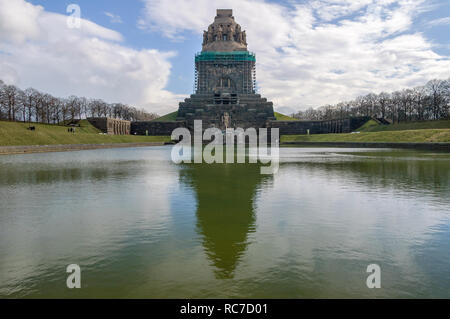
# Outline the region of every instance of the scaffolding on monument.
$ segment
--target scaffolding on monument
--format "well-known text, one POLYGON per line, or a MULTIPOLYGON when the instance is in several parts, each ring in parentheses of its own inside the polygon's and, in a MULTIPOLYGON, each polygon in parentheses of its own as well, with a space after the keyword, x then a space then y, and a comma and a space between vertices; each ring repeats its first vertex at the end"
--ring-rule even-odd
POLYGON ((194 87, 195 93, 204 93, 208 91, 208 83, 214 79, 212 78, 217 78, 217 74, 213 75, 209 73, 208 69, 213 66, 216 67, 236 66, 243 71, 241 75, 242 77, 242 86, 239 91, 244 94, 250 94, 255 93, 256 85, 256 70, 255 66, 256 62, 255 54, 247 51, 236 51, 232 52, 202 52, 195 55, 195 83, 194 87))

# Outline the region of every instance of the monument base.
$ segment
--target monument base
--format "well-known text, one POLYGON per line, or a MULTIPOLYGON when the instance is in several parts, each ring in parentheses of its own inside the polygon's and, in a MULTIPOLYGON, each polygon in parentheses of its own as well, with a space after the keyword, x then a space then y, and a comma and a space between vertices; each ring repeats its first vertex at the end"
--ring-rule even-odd
POLYGON ((275 120, 272 102, 268 102, 266 98, 262 98, 259 94, 241 94, 222 92, 224 93, 198 94, 193 94, 183 102, 180 102, 177 121, 185 121, 186 125, 189 129, 193 129, 194 120, 202 120, 204 128, 215 127, 222 129, 229 128, 241 128, 245 129, 250 127, 257 128, 261 128, 266 127, 268 121, 275 120))

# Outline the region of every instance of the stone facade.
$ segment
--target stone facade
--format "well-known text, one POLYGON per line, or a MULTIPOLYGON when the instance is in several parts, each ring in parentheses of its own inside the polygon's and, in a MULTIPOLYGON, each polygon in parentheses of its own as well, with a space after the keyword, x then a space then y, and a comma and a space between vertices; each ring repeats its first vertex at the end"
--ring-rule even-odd
POLYGON ((170 136, 173 130, 179 127, 185 127, 185 121, 169 122, 147 121, 138 121, 131 123, 131 130, 132 134, 142 135, 161 136, 170 136))
POLYGON ((104 117, 98 117, 96 118, 92 117, 87 119, 93 126, 105 133, 113 135, 129 135, 131 131, 131 122, 129 121, 110 118, 104 117))
POLYGON ((231 10, 225 9, 218 9, 214 21, 203 34, 202 51, 195 56, 195 93, 179 104, 176 122, 160 122, 156 121, 142 122, 133 122, 131 126, 132 134, 147 135, 171 135, 174 128, 181 127, 186 127, 192 131, 194 127, 194 120, 202 120, 203 128, 216 127, 222 130, 229 128, 280 128, 280 134, 306 134, 308 129, 311 134, 348 132, 363 124, 354 127, 357 121, 351 119, 328 121, 296 121, 290 122, 276 121, 273 109, 273 103, 255 92, 256 82, 255 68, 256 62, 255 55, 247 50, 246 32, 235 21, 231 10))
POLYGON ((221 92, 226 93, 247 94, 251 94, 255 93, 255 65, 256 59, 254 54, 246 51, 238 51, 234 52, 202 52, 196 55, 195 59, 196 81, 195 85, 196 93, 201 94, 211 94, 221 92))
POLYGON ((255 92, 255 66, 256 60, 255 55, 247 50, 246 32, 235 21, 231 10, 219 9, 213 22, 204 33, 202 51, 195 58, 196 78, 195 93, 179 104, 177 121, 184 121, 189 129, 193 129, 194 120, 199 119, 203 120, 203 128, 214 127, 222 129, 236 127, 246 128, 251 127, 265 127, 268 120, 275 120, 272 103, 255 92))
POLYGON ((243 128, 254 127, 265 127, 268 119, 275 119, 273 116, 273 104, 258 94, 245 94, 239 95, 222 93, 214 95, 202 94, 195 94, 181 103, 178 113, 178 117, 186 120, 188 128, 193 128, 193 121, 197 119, 202 119, 204 129, 210 127, 217 127, 223 129, 226 127, 239 127, 243 128))
POLYGON ((242 51, 247 51, 246 32, 242 30, 240 25, 235 22, 231 9, 218 9, 213 23, 209 25, 208 30, 203 32, 202 52, 219 52, 242 51))

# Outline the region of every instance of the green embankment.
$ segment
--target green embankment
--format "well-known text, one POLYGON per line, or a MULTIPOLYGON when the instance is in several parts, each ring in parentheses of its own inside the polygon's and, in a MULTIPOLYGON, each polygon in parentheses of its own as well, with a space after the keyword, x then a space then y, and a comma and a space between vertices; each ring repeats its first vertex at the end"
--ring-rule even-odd
POLYGON ((277 121, 297 121, 298 119, 292 117, 276 112, 274 112, 275 116, 277 121))
POLYGON ((450 118, 445 120, 426 121, 406 122, 402 123, 386 125, 381 125, 374 121, 375 120, 370 120, 358 129, 355 131, 366 132, 371 132, 394 131, 412 130, 429 129, 450 129, 450 118))
POLYGON ((174 111, 176 112, 169 113, 165 115, 160 117, 153 120, 151 121, 166 122, 172 122, 176 121, 176 116, 177 118, 178 111, 174 111))
POLYGON ((281 142, 359 142, 412 142, 416 143, 437 142, 450 142, 450 129, 419 129, 417 130, 390 131, 370 132, 353 133, 333 134, 298 135, 285 135, 281 136, 281 142))
POLYGON ((368 121, 367 122, 357 129, 355 131, 363 132, 367 132, 376 127, 382 126, 379 123, 372 119, 368 121))
POLYGON ((81 127, 75 127, 75 133, 70 133, 67 131, 68 127, 56 125, 31 123, 30 126, 35 126, 35 131, 26 130, 30 124, 21 122, 12 122, 0 121, 0 146, 36 145, 72 144, 93 144, 116 143, 162 142, 171 141, 169 136, 145 136, 123 135, 112 135, 100 134, 100 131, 94 127, 85 119, 80 122, 81 127))
MULTIPOLYGON (((0 121, 0 146, 39 145, 72 144, 95 144, 118 143, 163 142, 171 141, 169 136, 145 136, 123 135, 110 135, 102 134, 86 120, 80 121, 81 127, 75 127, 76 133, 71 133, 67 132, 67 126, 61 126, 57 125, 32 123, 31 125, 36 127, 35 131, 27 130, 29 123, 0 121)), ((450 142, 450 120, 403 123, 391 125, 378 125, 375 121, 371 120, 365 124, 359 129, 360 133, 338 134, 287 135, 281 136, 281 142, 402 142, 450 142)), ((176 111, 165 116, 166 120, 171 116, 176 116, 176 111)))

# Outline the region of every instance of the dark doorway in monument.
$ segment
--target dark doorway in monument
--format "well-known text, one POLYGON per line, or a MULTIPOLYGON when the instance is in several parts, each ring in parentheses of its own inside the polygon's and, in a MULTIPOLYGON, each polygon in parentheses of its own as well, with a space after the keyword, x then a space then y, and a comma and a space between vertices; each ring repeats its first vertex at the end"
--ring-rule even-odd
POLYGON ((238 102, 238 98, 236 93, 229 93, 226 91, 222 91, 224 90, 220 91, 215 91, 214 96, 214 104, 237 104, 238 102))

